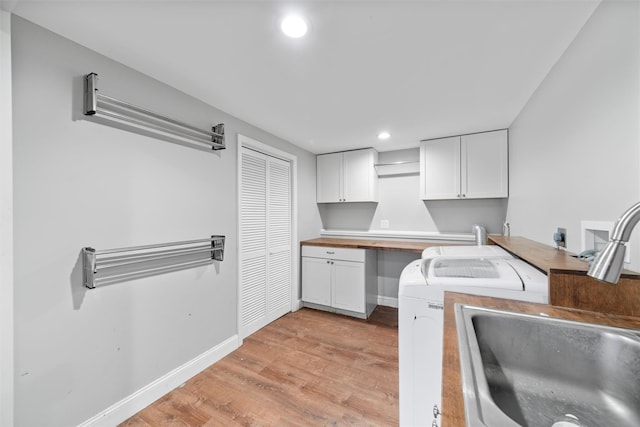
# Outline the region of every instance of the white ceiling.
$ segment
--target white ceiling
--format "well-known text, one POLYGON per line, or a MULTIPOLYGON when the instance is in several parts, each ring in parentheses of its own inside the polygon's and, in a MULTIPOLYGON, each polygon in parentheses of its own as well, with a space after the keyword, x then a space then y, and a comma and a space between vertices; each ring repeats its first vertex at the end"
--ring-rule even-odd
POLYGON ((349 1, 277 2, 273 1, 83 0, 13 0, 2 2, 5 9, 153 77, 312 152, 319 153, 372 146, 382 151, 418 146, 420 139, 509 127, 526 102, 599 4, 599 0, 349 1), (279 30, 279 20, 290 9, 305 14, 311 28, 303 39, 287 39, 279 30), (392 138, 382 143, 376 136, 380 130, 389 130, 392 138))

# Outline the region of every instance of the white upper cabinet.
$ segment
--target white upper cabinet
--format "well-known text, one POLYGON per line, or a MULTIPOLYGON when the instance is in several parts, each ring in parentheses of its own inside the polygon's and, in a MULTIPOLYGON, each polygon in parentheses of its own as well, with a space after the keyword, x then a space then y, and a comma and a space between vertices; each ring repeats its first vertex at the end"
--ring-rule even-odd
POLYGON ((317 159, 317 203, 339 202, 342 201, 342 160, 343 158, 342 153, 331 153, 333 154, 318 155, 317 159))
POLYGON ((373 149, 363 149, 336 153, 317 155, 317 203, 364 202, 378 202, 378 193, 377 176, 374 166, 378 158, 378 153, 373 149))
POLYGON ((420 148, 420 167, 421 198, 425 200, 497 198, 508 198, 508 137, 507 130, 494 131, 432 140, 422 141, 420 148))
POLYGON ((420 156, 420 161, 421 171, 420 175, 421 193, 421 199, 455 199, 460 197, 460 185, 461 181, 460 168, 461 164, 460 159, 461 153, 460 136, 426 141, 421 141, 420 156))
POLYGON ((463 197, 470 198, 508 198, 508 137, 507 130, 497 131, 466 135, 461 137, 462 160, 467 162, 461 168, 462 191, 463 197))

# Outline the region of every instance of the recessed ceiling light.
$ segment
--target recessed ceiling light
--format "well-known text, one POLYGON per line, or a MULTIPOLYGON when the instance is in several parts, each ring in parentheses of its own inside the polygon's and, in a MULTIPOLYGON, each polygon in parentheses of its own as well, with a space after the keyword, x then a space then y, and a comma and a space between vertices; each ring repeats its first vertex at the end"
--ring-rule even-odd
POLYGON ((382 140, 388 139, 390 137, 390 133, 385 131, 378 133, 378 138, 382 140))
POLYGON ((284 34, 292 38, 299 38, 305 35, 307 31, 307 25, 304 19, 297 15, 289 15, 283 19, 281 23, 281 29, 284 34))

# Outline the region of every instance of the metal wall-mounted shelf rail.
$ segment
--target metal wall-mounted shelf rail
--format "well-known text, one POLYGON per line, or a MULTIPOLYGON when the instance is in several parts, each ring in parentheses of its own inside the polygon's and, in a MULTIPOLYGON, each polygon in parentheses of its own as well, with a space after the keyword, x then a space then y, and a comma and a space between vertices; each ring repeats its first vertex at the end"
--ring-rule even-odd
POLYGON ((214 261, 223 261, 224 253, 225 236, 215 235, 208 239, 204 239, 124 248, 102 250, 98 251, 90 247, 82 248, 83 274, 83 283, 85 287, 92 289, 98 286, 159 274, 210 264, 214 261))
POLYGON ((85 115, 107 118, 119 122, 124 122, 130 126, 141 129, 156 135, 168 136, 192 143, 204 144, 215 150, 225 149, 224 123, 218 124, 212 127, 211 131, 202 129, 196 127, 151 111, 145 108, 134 105, 100 93, 97 86, 98 75, 94 73, 85 75, 84 110, 85 115))

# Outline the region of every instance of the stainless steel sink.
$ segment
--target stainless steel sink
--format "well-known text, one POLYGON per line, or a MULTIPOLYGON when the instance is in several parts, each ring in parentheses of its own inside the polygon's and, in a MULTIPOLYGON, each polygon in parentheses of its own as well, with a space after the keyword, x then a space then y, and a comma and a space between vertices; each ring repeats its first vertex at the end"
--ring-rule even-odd
POLYGON ((528 315, 457 304, 455 308, 464 396, 465 413, 468 426, 506 427, 510 426, 543 427, 565 427, 640 426, 640 331, 563 320, 542 316, 528 315))

